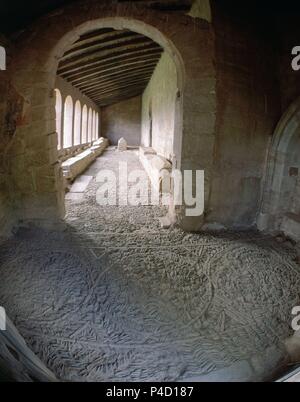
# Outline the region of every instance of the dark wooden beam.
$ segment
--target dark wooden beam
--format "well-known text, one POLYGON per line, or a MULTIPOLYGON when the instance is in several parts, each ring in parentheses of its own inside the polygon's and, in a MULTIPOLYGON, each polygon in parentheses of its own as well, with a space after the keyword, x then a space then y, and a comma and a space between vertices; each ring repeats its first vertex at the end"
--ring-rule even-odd
POLYGON ((74 49, 67 54, 69 55, 64 55, 61 60, 66 61, 70 60, 90 54, 95 53, 99 51, 109 49, 116 48, 120 46, 124 43, 124 44, 135 43, 140 41, 144 42, 146 38, 141 35, 134 35, 130 33, 120 35, 118 38, 111 38, 111 40, 101 41, 97 41, 87 45, 83 45, 74 49))
POLYGON ((91 99, 101 106, 118 102, 131 97, 141 95, 145 89, 154 71, 163 51, 160 45, 154 42, 149 38, 140 34, 127 30, 116 30, 109 28, 105 28, 82 35, 69 49, 64 55, 59 63, 58 74, 91 99))
POLYGON ((141 44, 133 45, 129 47, 119 48, 112 52, 107 52, 106 54, 99 57, 88 60, 80 60, 75 64, 70 64, 66 63, 65 65, 59 64, 58 70, 58 74, 62 76, 63 78, 66 77, 66 73, 78 72, 81 68, 94 67, 96 63, 100 63, 105 61, 109 61, 111 62, 119 57, 124 57, 129 56, 133 54, 142 54, 154 50, 161 49, 156 43, 152 42, 152 43, 145 45, 141 44))
POLYGON ((96 59, 99 59, 108 55, 114 51, 118 50, 122 50, 126 52, 127 49, 133 49, 144 46, 153 44, 152 40, 142 37, 134 37, 130 39, 126 39, 120 43, 116 47, 116 42, 109 45, 104 46, 101 50, 95 51, 88 51, 81 55, 75 56, 64 61, 61 61, 60 66, 63 68, 74 66, 78 63, 87 63, 92 61, 96 59))
POLYGON ((146 77, 140 77, 130 80, 125 80, 120 82, 116 84, 112 84, 101 88, 88 91, 85 94, 90 97, 94 96, 96 94, 100 94, 98 93, 104 94, 109 91, 113 89, 121 89, 131 87, 133 87, 134 84, 139 83, 141 82, 146 83, 148 82, 150 77, 148 76, 149 77, 144 76, 146 77))
POLYGON ((100 106, 105 106, 109 104, 112 104, 117 103, 130 98, 133 97, 141 95, 145 87, 146 86, 140 86, 140 87, 132 89, 133 90, 124 91, 120 93, 120 92, 111 93, 110 96, 104 96, 97 98, 93 100, 100 106))
POLYGON ((88 79, 92 79, 96 76, 103 74, 104 75, 108 72, 118 71, 121 67, 124 69, 130 66, 137 66, 141 65, 146 64, 151 61, 155 61, 158 62, 161 56, 161 51, 156 51, 146 55, 140 55, 134 58, 128 58, 126 62, 125 58, 118 62, 112 62, 101 68, 101 66, 97 67, 93 67, 85 70, 79 73, 71 75, 65 78, 73 84, 80 83, 88 79))
POLYGON ((73 44, 71 48, 67 51, 65 53, 63 57, 63 59, 74 52, 85 49, 99 43, 106 43, 112 40, 113 39, 115 40, 119 38, 130 37, 136 36, 135 32, 123 30, 125 31, 120 31, 110 30, 110 32, 106 33, 100 33, 90 34, 91 36, 89 38, 85 39, 80 39, 73 44))
POLYGON ((149 77, 141 77, 133 79, 132 79, 128 81, 124 81, 120 82, 116 85, 111 84, 101 88, 95 89, 95 90, 91 92, 86 94, 87 97, 93 98, 97 95, 101 96, 108 92, 115 90, 127 88, 133 88, 138 84, 142 83, 146 85, 147 85, 149 81, 149 77))
POLYGON ((142 75, 149 72, 152 74, 157 63, 154 62, 147 65, 139 67, 133 67, 129 69, 119 71, 115 71, 110 74, 104 75, 100 75, 92 80, 88 79, 84 82, 75 84, 72 82, 70 83, 82 91, 86 91, 90 88, 105 82, 117 81, 124 77, 129 77, 133 75, 142 75))

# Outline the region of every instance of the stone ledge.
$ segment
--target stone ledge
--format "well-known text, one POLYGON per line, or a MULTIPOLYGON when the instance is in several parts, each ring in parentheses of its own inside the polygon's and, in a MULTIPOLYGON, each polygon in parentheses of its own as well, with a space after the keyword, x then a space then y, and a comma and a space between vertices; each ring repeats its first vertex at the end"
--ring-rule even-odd
POLYGON ((286 214, 283 219, 281 226, 281 230, 288 236, 297 241, 299 241, 300 237, 300 219, 298 215, 290 213, 291 214, 286 214))
POLYGON ((63 175, 66 180, 72 181, 86 169, 97 157, 101 155, 108 145, 108 140, 103 137, 93 143, 92 147, 80 153, 76 156, 69 159, 62 163, 61 168, 62 166, 63 175))
POLYGON ((171 173, 172 169, 172 164, 165 158, 160 155, 157 155, 156 151, 152 148, 140 147, 139 150, 139 159, 148 175, 151 181, 151 183, 155 189, 159 189, 160 193, 164 192, 165 193, 170 193, 171 189, 171 182, 167 187, 165 182, 163 187, 162 185, 163 177, 171 173))

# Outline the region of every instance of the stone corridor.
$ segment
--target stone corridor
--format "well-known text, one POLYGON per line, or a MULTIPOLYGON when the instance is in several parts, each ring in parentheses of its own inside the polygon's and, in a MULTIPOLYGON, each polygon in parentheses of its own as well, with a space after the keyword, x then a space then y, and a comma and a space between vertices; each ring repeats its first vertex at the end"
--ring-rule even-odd
POLYGON ((136 151, 117 152, 110 147, 75 183, 66 197, 67 214, 64 226, 55 230, 23 229, 12 239, 0 246, 0 302, 31 348, 61 381, 173 381, 218 379, 218 372, 222 380, 261 380, 269 378, 273 371, 285 362, 282 343, 291 333, 289 320, 292 307, 299 304, 300 268, 296 263, 293 249, 268 237, 253 233, 186 234, 176 227, 164 230, 160 228, 158 218, 165 215, 165 208, 149 206, 132 207, 111 206, 101 207, 96 202, 97 183, 95 177, 100 169, 116 169, 120 160, 128 162, 129 170, 141 168, 136 151))

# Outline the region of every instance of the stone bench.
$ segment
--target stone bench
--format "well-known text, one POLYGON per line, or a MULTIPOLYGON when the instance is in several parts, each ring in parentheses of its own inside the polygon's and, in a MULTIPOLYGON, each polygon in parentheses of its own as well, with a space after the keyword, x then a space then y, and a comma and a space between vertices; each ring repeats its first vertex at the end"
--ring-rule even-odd
POLYGON ((140 158, 142 155, 142 157, 146 155, 155 155, 157 154, 155 150, 154 149, 150 147, 146 147, 140 146, 139 148, 140 158))
POLYGON ((93 144, 91 148, 92 152, 94 152, 96 155, 96 157, 100 156, 107 147, 109 144, 109 143, 108 139, 101 137, 100 139, 96 140, 93 144))
POLYGON ((281 230, 287 235, 293 239, 296 240, 300 239, 300 219, 299 215, 291 213, 287 213, 283 218, 281 226, 281 230))
POLYGON ((92 147, 67 160, 62 163, 62 169, 64 178, 69 181, 73 181, 77 176, 84 172, 87 168, 98 156, 102 154, 102 153, 108 145, 108 140, 104 138, 100 138, 100 139, 94 142, 92 147))
POLYGON ((172 164, 165 158, 160 155, 157 155, 156 151, 153 148, 141 147, 139 149, 139 159, 148 175, 151 181, 152 186, 161 193, 169 193, 171 190, 171 182, 164 182, 164 187, 162 187, 163 179, 164 175, 169 175, 172 171, 172 164))

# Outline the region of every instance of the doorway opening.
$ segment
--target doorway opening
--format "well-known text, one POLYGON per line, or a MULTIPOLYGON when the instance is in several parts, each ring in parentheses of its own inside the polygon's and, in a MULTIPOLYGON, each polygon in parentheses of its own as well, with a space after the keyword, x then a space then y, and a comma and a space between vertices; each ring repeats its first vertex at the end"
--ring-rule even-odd
POLYGON ((282 232, 283 234, 296 240, 300 240, 300 135, 300 98, 293 103, 283 116, 278 125, 275 131, 269 154, 266 175, 264 191, 261 210, 258 220, 258 227, 262 230, 267 230, 273 232, 282 232))

